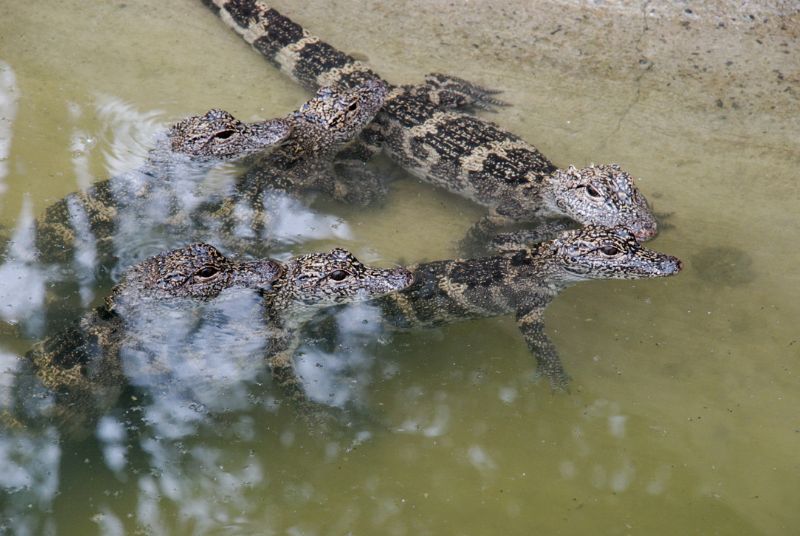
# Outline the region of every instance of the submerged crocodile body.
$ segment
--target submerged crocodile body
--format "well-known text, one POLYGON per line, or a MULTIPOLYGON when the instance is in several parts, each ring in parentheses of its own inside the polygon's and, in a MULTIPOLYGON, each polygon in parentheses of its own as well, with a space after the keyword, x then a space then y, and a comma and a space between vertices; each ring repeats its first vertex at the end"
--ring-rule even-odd
MULTIPOLYGON (((199 315, 196 304, 221 299, 239 289, 246 290, 245 296, 255 297, 261 318, 248 318, 222 326, 212 325, 211 338, 226 336, 223 342, 238 344, 244 339, 252 339, 244 348, 263 353, 281 387, 297 398, 297 382, 291 369, 291 354, 297 346, 298 328, 320 308, 350 302, 372 299, 408 287, 413 277, 406 269, 378 269, 365 266, 346 250, 336 248, 330 252, 301 255, 285 263, 268 259, 243 262, 230 261, 211 245, 198 243, 152 257, 129 269, 104 303, 74 325, 35 345, 27 355, 27 377, 34 383, 17 393, 19 409, 14 415, 0 412, 0 422, 34 422, 44 413, 69 435, 79 436, 115 403, 131 375, 158 378, 147 387, 160 387, 163 383, 164 371, 159 369, 159 354, 166 352, 179 355, 179 367, 192 358, 187 347, 204 349, 210 341, 191 341, 199 332, 195 319, 186 326, 186 319, 174 320, 187 311, 190 319, 199 315), (174 327, 184 330, 189 340, 181 340, 174 327)), ((246 298, 234 293, 233 309, 239 309, 246 298)), ((234 352, 233 348, 224 347, 222 351, 234 352)), ((253 355, 241 356, 253 361, 253 355)))
POLYGON ((120 352, 129 339, 128 329, 132 327, 131 320, 138 318, 146 307, 164 302, 168 303, 209 300, 218 296, 223 290, 239 288, 268 291, 273 283, 283 272, 281 264, 271 260, 244 262, 229 261, 214 248, 203 244, 196 244, 150 258, 130 268, 102 305, 88 313, 77 322, 35 345, 26 355, 25 369, 17 376, 24 381, 17 390, 17 414, 22 422, 40 423, 43 414, 70 436, 79 436, 87 432, 87 427, 116 402, 126 382, 120 352))
POLYGON ((274 378, 284 392, 296 399, 305 400, 305 393, 294 371, 293 358, 301 341, 297 334, 300 327, 308 321, 323 307, 369 300, 382 295, 388 295, 409 287, 414 282, 413 274, 405 268, 377 269, 366 266, 345 250, 337 248, 328 253, 304 255, 286 264, 284 275, 273 283, 273 291, 264 295, 265 308, 269 329, 269 365, 274 378))
POLYGON ((677 258, 642 247, 627 229, 587 226, 580 229, 563 232, 555 239, 522 249, 518 243, 508 244, 509 248, 499 255, 481 258, 438 261, 409 266, 415 278, 413 285, 403 291, 377 299, 385 321, 391 326, 408 329, 438 326, 464 320, 515 314, 518 326, 537 361, 539 370, 556 387, 566 387, 568 380, 555 347, 545 333, 543 320, 544 310, 560 291, 577 282, 594 279, 638 279, 670 276, 679 272, 683 266, 677 258))
MULTIPOLYGON (((623 225, 644 241, 656 235, 656 221, 644 197, 636 187, 630 175, 616 165, 558 168, 531 145, 495 124, 453 109, 472 105, 485 106, 496 102, 489 91, 454 77, 429 75, 425 84, 413 86, 391 86, 385 104, 373 123, 362 135, 361 144, 346 151, 342 158, 368 158, 375 150, 383 149, 396 162, 422 179, 486 206, 491 212, 470 231, 475 238, 486 237, 503 224, 554 217, 567 217, 582 224, 623 225)), ((308 89, 324 86, 352 87, 381 78, 360 62, 324 42, 264 3, 256 0, 201 0, 268 60, 308 89)), ((342 167, 359 170, 357 164, 348 165, 346 160, 342 167)))
POLYGON ((283 189, 295 194, 310 190, 322 190, 338 199, 354 202, 364 201, 365 189, 349 187, 344 181, 335 181, 330 171, 332 155, 346 142, 353 139, 372 118, 383 102, 387 89, 379 82, 369 82, 355 88, 334 91, 325 87, 289 117, 247 124, 220 110, 212 110, 201 116, 192 116, 175 124, 153 150, 142 168, 96 184, 87 190, 71 194, 47 209, 37 224, 37 248, 44 263, 67 262, 87 257, 96 264, 91 268, 112 266, 121 248, 128 247, 132 238, 152 239, 147 232, 168 236, 179 236, 184 240, 212 238, 226 242, 256 237, 266 218, 264 204, 265 192, 283 189), (243 160, 258 160, 259 176, 251 174, 235 183, 232 192, 212 195, 197 192, 200 175, 217 162, 243 160))

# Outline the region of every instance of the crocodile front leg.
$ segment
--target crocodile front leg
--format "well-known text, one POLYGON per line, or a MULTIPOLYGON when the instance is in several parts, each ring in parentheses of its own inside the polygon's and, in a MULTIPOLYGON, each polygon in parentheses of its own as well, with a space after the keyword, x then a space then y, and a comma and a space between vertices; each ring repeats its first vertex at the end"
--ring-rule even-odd
POLYGON ((333 188, 330 194, 335 199, 344 203, 365 206, 381 200, 386 196, 387 188, 385 179, 373 169, 369 167, 368 162, 381 152, 384 142, 381 126, 374 121, 363 129, 358 138, 336 154, 332 164, 333 188))
POLYGON ((362 162, 350 162, 346 163, 336 163, 331 172, 333 176, 332 187, 329 194, 333 199, 346 204, 361 206, 367 206, 385 199, 388 189, 385 180, 377 173, 362 162))
POLYGON ((495 210, 490 210, 489 214, 482 217, 470 227, 465 236, 460 242, 459 247, 460 251, 468 257, 484 256, 487 252, 487 245, 491 237, 497 234, 497 229, 505 225, 509 225, 515 222, 513 218, 500 214, 495 210))
POLYGON ((545 308, 549 300, 543 297, 538 297, 532 302, 518 307, 516 313, 517 324, 525 339, 529 349, 534 355, 537 361, 537 375, 546 377, 554 390, 563 391, 567 390, 570 378, 564 369, 555 346, 545 333, 544 328, 543 316, 545 308))
POLYGON ((301 378, 297 375, 294 365, 294 357, 300 345, 300 338, 296 329, 288 329, 270 337, 266 359, 274 381, 291 406, 292 411, 305 423, 311 433, 320 434, 325 434, 339 426, 344 416, 340 409, 315 402, 308 397, 302 383, 301 378))
POLYGON ((534 226, 532 229, 524 229, 495 235, 491 240, 489 246, 490 250, 498 253, 502 253, 516 251, 527 248, 538 243, 555 238, 558 234, 564 231, 575 227, 574 221, 564 218, 550 220, 542 221, 534 226))
POLYGON ((267 352, 266 360, 271 372, 273 379, 281 392, 292 402, 304 406, 308 401, 300 379, 295 372, 293 361, 293 357, 300 343, 296 330, 285 328, 275 328, 275 333, 268 337, 267 352))

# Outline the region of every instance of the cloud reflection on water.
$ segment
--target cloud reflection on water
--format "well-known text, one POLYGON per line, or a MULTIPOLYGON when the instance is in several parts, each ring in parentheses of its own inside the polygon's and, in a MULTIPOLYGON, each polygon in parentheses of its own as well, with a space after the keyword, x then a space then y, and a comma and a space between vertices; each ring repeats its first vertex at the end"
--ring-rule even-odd
POLYGON ((0 196, 8 189, 4 181, 8 171, 8 160, 10 152, 12 138, 13 124, 17 111, 18 91, 15 72, 8 63, 0 60, 0 196))
POLYGON ((27 332, 40 333, 43 320, 41 312, 45 297, 46 273, 37 263, 36 257, 34 221, 30 199, 25 197, 17 225, 7 246, 6 254, 0 269, 0 317, 6 322, 13 324, 22 323, 27 332))

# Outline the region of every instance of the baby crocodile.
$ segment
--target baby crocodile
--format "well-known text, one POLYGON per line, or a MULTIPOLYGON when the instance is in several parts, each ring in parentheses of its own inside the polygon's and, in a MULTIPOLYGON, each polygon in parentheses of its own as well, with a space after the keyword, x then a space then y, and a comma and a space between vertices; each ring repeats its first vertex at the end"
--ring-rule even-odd
POLYGON ((335 199, 349 203, 366 204, 383 192, 380 183, 370 185, 359 183, 346 184, 343 177, 337 179, 332 164, 334 156, 349 142, 353 141, 380 109, 387 94, 386 84, 378 80, 367 80, 350 88, 333 89, 329 87, 319 89, 315 97, 290 116, 293 132, 290 140, 253 167, 252 171, 246 174, 239 188, 251 197, 268 188, 276 188, 291 192, 301 192, 305 190, 323 191, 335 199))
MULTIPOLYGON (((644 197, 635 186, 631 176, 616 165, 558 168, 531 145, 495 124, 451 109, 471 105, 489 105, 496 102, 489 91, 457 78, 434 74, 427 77, 425 85, 390 87, 386 101, 375 121, 362 135, 363 144, 348 151, 348 157, 367 157, 381 147, 396 162, 424 180, 470 199, 489 208, 489 213, 469 233, 475 238, 486 237, 500 225, 518 221, 531 221, 546 217, 568 217, 582 224, 623 225, 644 241, 656 235, 656 221, 644 197)), ((254 0, 201 0, 267 59, 305 87, 312 89, 322 85, 350 87, 381 78, 352 57, 334 48, 262 2, 254 0)), ((355 163, 349 168, 361 170, 355 163)))
POLYGON ((247 262, 230 261, 212 247, 204 244, 196 244, 152 257, 130 268, 102 305, 87 314, 77 322, 34 346, 26 355, 30 374, 19 374, 18 378, 36 379, 32 387, 18 391, 17 399, 23 415, 28 414, 28 420, 35 421, 42 413, 49 414, 70 436, 85 433, 88 425, 115 403, 125 383, 119 348, 127 342, 127 330, 131 318, 135 318, 143 307, 165 300, 207 300, 217 297, 224 289, 241 288, 267 291, 284 270, 280 263, 270 260, 247 262), (44 412, 37 405, 47 401, 44 412))
MULTIPOLYGON (((260 294, 259 307, 266 323, 254 318, 225 327, 230 340, 255 339, 267 342, 253 346, 266 352, 266 356, 281 384, 295 395, 297 382, 291 380, 291 350, 296 347, 297 327, 318 308, 336 304, 375 298, 407 287, 412 281, 411 273, 401 268, 385 270, 366 267, 344 249, 335 249, 330 252, 303 255, 284 263, 268 259, 243 262, 229 260, 211 245, 198 243, 152 257, 129 269, 102 305, 82 318, 78 323, 35 345, 26 357, 35 386, 17 393, 22 419, 5 414, 2 420, 9 422, 30 421, 42 413, 49 414, 68 435, 79 436, 101 415, 116 402, 131 370, 140 376, 163 377, 163 370, 145 370, 156 367, 158 353, 167 351, 181 355, 181 363, 190 360, 186 347, 172 348, 167 340, 176 336, 169 324, 185 309, 194 314, 192 304, 211 300, 232 289, 254 289, 260 294)), ((198 331, 193 327, 185 331, 190 336, 198 331)))
POLYGON ((549 379, 554 387, 565 388, 568 381, 555 347, 544 331, 543 315, 546 307, 560 291, 577 282, 592 279, 637 279, 669 276, 678 273, 682 267, 680 259, 642 247, 626 228, 587 227, 563 232, 555 239, 522 249, 518 243, 510 243, 500 255, 467 260, 449 260, 424 263, 408 267, 415 279, 413 285, 401 292, 377 299, 387 323, 400 328, 430 327, 463 320, 515 314, 518 326, 538 362, 538 370, 549 379))
MULTIPOLYGON (((90 249, 104 257, 113 257, 113 246, 120 227, 120 220, 130 207, 143 207, 151 203, 175 211, 180 207, 180 200, 175 198, 176 182, 187 176, 193 181, 198 171, 202 172, 218 162, 235 160, 249 157, 256 153, 273 149, 292 135, 291 123, 283 119, 278 119, 249 124, 241 122, 225 111, 214 109, 203 115, 188 117, 175 124, 157 140, 156 147, 149 152, 146 162, 138 169, 95 184, 87 190, 71 194, 47 208, 44 214, 37 222, 37 247, 42 261, 50 263, 69 262, 82 250, 90 249)), ((193 184, 187 184, 187 190, 191 191, 193 184)), ((139 221, 141 214, 133 218, 139 221)))
POLYGON ((285 188, 294 193, 314 189, 326 191, 338 199, 357 200, 363 198, 364 190, 350 188, 342 181, 334 181, 328 170, 333 153, 359 133, 381 106, 387 89, 379 82, 368 82, 352 89, 332 90, 324 87, 297 111, 284 118, 246 124, 222 110, 212 110, 201 116, 193 116, 174 124, 152 152, 142 168, 96 184, 87 190, 69 195, 49 208, 37 223, 37 247, 44 262, 67 262, 75 258, 96 257, 96 264, 108 267, 123 248, 130 247, 131 238, 150 237, 146 225, 165 236, 203 235, 203 230, 218 229, 231 233, 235 229, 261 226, 264 218, 263 196, 265 188, 285 188), (232 194, 210 198, 197 195, 198 174, 217 162, 245 159, 259 159, 259 173, 249 174, 236 185, 232 194))
POLYGON ((367 300, 407 288, 413 283, 413 274, 405 268, 385 269, 376 269, 364 265, 346 250, 337 248, 326 254, 308 254, 286 264, 285 275, 273 283, 273 291, 265 295, 266 312, 270 327, 269 362, 274 377, 283 390, 298 399, 304 399, 304 393, 293 368, 292 358, 300 342, 296 334, 299 327, 313 317, 320 308, 345 303, 350 303, 367 300))

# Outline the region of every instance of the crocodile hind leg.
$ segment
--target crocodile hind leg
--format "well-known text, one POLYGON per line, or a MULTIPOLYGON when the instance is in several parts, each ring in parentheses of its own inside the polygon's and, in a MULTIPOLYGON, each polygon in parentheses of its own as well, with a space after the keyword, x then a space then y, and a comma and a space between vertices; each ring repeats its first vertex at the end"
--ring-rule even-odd
POLYGON ((558 391, 567 391, 570 378, 564 369, 555 346, 544 331, 543 314, 548 300, 540 298, 531 303, 518 307, 516 314, 517 324, 525 339, 529 349, 534 355, 537 361, 537 375, 546 377, 552 388, 558 391))
POLYGON ((448 109, 464 110, 474 108, 495 112, 497 108, 509 106, 508 102, 499 99, 493 96, 503 92, 500 90, 490 89, 457 77, 438 73, 432 73, 425 76, 425 83, 412 87, 412 91, 417 95, 426 95, 429 100, 440 107, 448 109))

